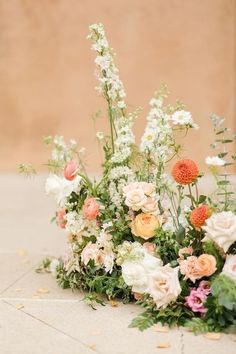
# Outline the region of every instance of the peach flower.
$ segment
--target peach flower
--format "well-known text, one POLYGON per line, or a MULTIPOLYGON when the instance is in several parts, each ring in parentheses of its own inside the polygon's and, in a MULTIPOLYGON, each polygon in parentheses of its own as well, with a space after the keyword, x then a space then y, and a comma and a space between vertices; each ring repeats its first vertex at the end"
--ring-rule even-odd
POLYGON ((83 214, 86 219, 90 220, 94 220, 98 216, 100 208, 100 206, 97 202, 95 198, 91 197, 85 201, 83 208, 83 214))
POLYGON ((76 175, 78 168, 78 167, 77 163, 73 160, 69 162, 68 162, 65 167, 64 170, 64 175, 65 179, 70 180, 70 181, 74 179, 76 175))
POLYGON ((66 213, 64 209, 60 209, 62 210, 57 211, 56 216, 56 222, 59 227, 63 229, 65 228, 67 220, 66 222, 65 217, 66 213))
POLYGON ((153 256, 155 255, 156 245, 153 243, 149 242, 145 242, 143 245, 143 246, 148 253, 153 256))
POLYGON ((180 258, 180 259, 184 259, 184 255, 192 255, 193 251, 193 250, 192 246, 188 246, 190 247, 185 247, 180 249, 178 253, 178 254, 180 258))
POLYGON ((146 240, 153 237, 155 234, 156 229, 160 227, 160 223, 159 218, 149 213, 145 214, 141 213, 136 216, 136 217, 132 223, 131 230, 134 235, 142 238, 146 240))
POLYGON ((198 257, 194 256, 189 257, 185 260, 181 260, 179 261, 180 265, 180 270, 181 274, 185 275, 185 279, 189 279, 193 282, 205 276, 209 277, 210 276, 216 271, 216 260, 214 256, 207 254, 203 254, 198 257))
POLYGON ((145 195, 150 196, 154 191, 155 190, 155 186, 151 183, 145 182, 133 182, 124 187, 123 191, 126 196, 128 192, 139 189, 140 190, 142 190, 145 195))

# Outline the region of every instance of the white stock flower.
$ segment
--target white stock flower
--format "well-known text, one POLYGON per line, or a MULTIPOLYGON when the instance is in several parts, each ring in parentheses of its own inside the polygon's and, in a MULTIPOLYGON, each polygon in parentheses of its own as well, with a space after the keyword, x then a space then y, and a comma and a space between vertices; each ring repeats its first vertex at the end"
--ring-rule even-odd
POLYGON ((157 308, 164 308, 173 301, 175 301, 181 292, 181 287, 179 282, 178 275, 179 267, 171 268, 168 264, 163 267, 159 267, 150 275, 149 281, 148 292, 156 303, 157 308))
POLYGON ((223 166, 225 165, 225 161, 217 156, 213 156, 211 157, 206 157, 205 162, 207 165, 214 166, 223 166))
POLYGON ((227 276, 236 282, 236 255, 227 255, 225 263, 223 268, 222 273, 223 274, 227 276))
POLYGON ((60 205, 65 201, 65 198, 69 196, 73 191, 77 192, 79 189, 80 184, 81 180, 81 177, 77 176, 73 181, 69 181, 66 179, 58 176, 54 174, 52 174, 47 178, 45 186, 45 190, 47 195, 53 195, 55 198, 57 203, 60 205))
POLYGON ((104 138, 104 133, 102 132, 98 132, 97 131, 96 136, 98 140, 103 140, 104 138))
POLYGON ((206 226, 201 227, 207 232, 205 237, 202 241, 206 241, 211 240, 214 242, 226 252, 227 252, 229 248, 236 240, 236 216, 233 212, 229 211, 225 211, 218 213, 214 213, 211 217, 206 220, 206 226))

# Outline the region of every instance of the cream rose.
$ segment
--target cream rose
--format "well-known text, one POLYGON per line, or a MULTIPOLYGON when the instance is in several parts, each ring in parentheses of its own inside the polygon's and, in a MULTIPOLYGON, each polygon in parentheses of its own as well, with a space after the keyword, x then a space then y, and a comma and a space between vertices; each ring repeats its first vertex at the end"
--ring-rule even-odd
POLYGON ((158 201, 156 199, 149 197, 148 197, 146 201, 142 207, 142 211, 145 213, 151 213, 155 214, 158 213, 158 201))
POLYGON ((144 193, 141 189, 133 189, 135 190, 131 190, 127 193, 125 201, 125 204, 131 208, 136 211, 140 210, 145 203, 147 202, 147 198, 144 193))
POLYGON ((228 255, 226 259, 226 261, 222 271, 222 275, 223 274, 227 276, 236 282, 236 255, 228 255))
POLYGON ((127 285, 132 287, 132 291, 135 292, 142 294, 142 293, 146 292, 148 285, 148 274, 142 264, 137 262, 127 261, 122 264, 122 275, 124 280, 127 285))
POLYGON ((216 213, 206 220, 206 226, 201 227, 207 232, 205 237, 202 241, 212 240, 213 241, 226 252, 227 252, 229 248, 236 240, 236 215, 230 211, 225 212, 216 213))
POLYGON ((155 187, 152 183, 144 182, 134 182, 124 187, 123 191, 126 196, 128 192, 139 189, 140 190, 142 190, 145 195, 149 196, 154 192, 155 188, 155 187))
POLYGON ((155 272, 153 272, 149 279, 149 283, 148 292, 156 303, 157 308, 165 308, 170 302, 175 301, 181 292, 181 289, 178 277, 178 272, 179 268, 172 268, 168 265, 157 268, 155 272))
POLYGON ((160 222, 157 216, 151 215, 153 214, 147 213, 148 214, 140 213, 142 214, 138 214, 132 223, 131 230, 134 235, 142 238, 146 240, 153 237, 155 235, 155 231, 159 226, 160 228, 160 222))

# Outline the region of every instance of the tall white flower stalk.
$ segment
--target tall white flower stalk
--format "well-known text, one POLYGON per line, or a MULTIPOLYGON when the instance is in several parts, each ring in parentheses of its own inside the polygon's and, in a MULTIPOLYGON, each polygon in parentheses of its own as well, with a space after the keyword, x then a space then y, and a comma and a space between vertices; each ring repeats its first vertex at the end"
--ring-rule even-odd
POLYGON ((104 96, 108 104, 108 113, 110 126, 112 154, 111 161, 114 163, 121 164, 128 159, 131 154, 131 147, 135 141, 134 135, 132 131, 133 120, 134 116, 130 114, 127 114, 126 104, 124 100, 125 96, 126 96, 123 85, 119 77, 118 70, 113 62, 114 54, 108 43, 105 34, 104 28, 102 24, 94 24, 90 26, 90 33, 88 38, 92 40, 92 48, 97 54, 95 61, 99 83, 99 85, 96 89, 104 96))

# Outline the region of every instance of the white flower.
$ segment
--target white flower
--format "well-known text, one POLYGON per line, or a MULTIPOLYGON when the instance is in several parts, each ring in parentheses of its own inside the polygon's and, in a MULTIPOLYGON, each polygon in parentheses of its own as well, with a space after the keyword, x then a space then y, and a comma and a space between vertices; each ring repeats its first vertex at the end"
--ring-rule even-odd
POLYGON ((213 241, 226 252, 227 252, 229 248, 236 240, 236 216, 233 212, 229 211, 225 211, 213 214, 211 217, 206 220, 206 226, 201 227, 207 232, 205 237, 202 241, 212 240, 213 241))
POLYGON ((145 204, 147 201, 147 197, 144 193, 142 189, 133 189, 135 190, 130 190, 126 195, 125 204, 131 208, 136 211, 140 210, 145 204))
POLYGON ((69 181, 66 179, 53 174, 47 178, 45 186, 46 194, 50 194, 54 196, 56 200, 56 201, 60 206, 65 200, 65 198, 69 196, 73 191, 77 192, 79 190, 80 180, 81 182, 81 177, 77 176, 73 181, 69 181))
POLYGON ((98 140, 103 140, 104 138, 104 133, 102 132, 98 132, 97 131, 96 136, 98 140))
POLYGON ((113 252, 108 252, 110 253, 105 254, 103 262, 105 269, 106 272, 111 273, 113 269, 115 256, 113 252))
POLYGON ((142 264, 135 262, 131 262, 127 261, 122 264, 122 275, 124 280, 127 285, 132 287, 132 292, 142 293, 146 292, 148 285, 148 275, 145 269, 142 265, 142 264))
POLYGON ((227 255, 226 261, 222 271, 222 275, 223 274, 227 276, 236 282, 236 255, 227 255))
POLYGON ((217 156, 211 156, 213 157, 208 157, 205 159, 205 163, 208 165, 213 166, 223 166, 225 165, 225 161, 217 156))
POLYGON ((59 263, 58 259, 53 259, 50 264, 50 268, 49 266, 50 272, 54 275, 52 276, 56 276, 56 269, 59 264, 59 263))
POLYGON ((172 268, 168 265, 156 268, 155 272, 153 272, 149 279, 149 283, 148 292, 152 297, 156 304, 157 308, 165 308, 170 302, 175 301, 181 292, 181 288, 178 277, 178 273, 179 267, 172 268))
POLYGON ((179 110, 181 111, 176 111, 172 116, 172 118, 171 118, 174 125, 192 125, 193 123, 192 117, 190 112, 187 112, 183 110, 179 110))
POLYGON ((78 235, 85 229, 86 225, 86 221, 83 217, 81 213, 79 215, 77 211, 72 211, 70 212, 69 212, 65 215, 66 225, 65 227, 67 232, 73 235, 78 235))

